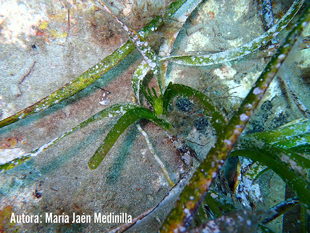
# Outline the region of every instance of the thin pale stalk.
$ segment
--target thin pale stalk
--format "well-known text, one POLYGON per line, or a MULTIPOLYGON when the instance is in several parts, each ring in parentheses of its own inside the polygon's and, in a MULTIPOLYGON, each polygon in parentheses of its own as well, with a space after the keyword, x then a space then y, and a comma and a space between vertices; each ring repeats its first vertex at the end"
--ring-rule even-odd
POLYGON ((290 51, 296 40, 310 19, 310 7, 308 7, 299 19, 297 24, 287 37, 284 43, 279 49, 275 55, 268 64, 263 73, 262 73, 249 93, 242 103, 239 109, 234 115, 222 133, 218 138, 216 143, 211 150, 204 161, 200 165, 190 181, 181 194, 179 200, 176 204, 175 208, 171 211, 163 225, 161 232, 185 232, 188 225, 203 199, 218 171, 222 166, 227 156, 231 151, 233 147, 249 120, 253 112, 262 98, 268 87, 290 51))
POLYGON ((127 230, 131 227, 136 224, 138 224, 153 213, 157 211, 158 209, 162 208, 173 201, 183 188, 186 184, 186 183, 189 179, 191 173, 192 175, 192 169, 190 168, 175 185, 169 192, 157 205, 138 216, 133 219, 131 223, 128 223, 116 228, 109 232, 112 233, 118 233, 123 232, 127 230))
POLYGON ((139 124, 136 124, 136 126, 139 131, 143 136, 148 146, 149 150, 154 158, 157 162, 161 168, 161 169, 165 176, 169 184, 173 187, 175 184, 170 177, 170 176, 164 164, 161 160, 156 154, 154 149, 151 143, 147 134, 142 128, 139 124))

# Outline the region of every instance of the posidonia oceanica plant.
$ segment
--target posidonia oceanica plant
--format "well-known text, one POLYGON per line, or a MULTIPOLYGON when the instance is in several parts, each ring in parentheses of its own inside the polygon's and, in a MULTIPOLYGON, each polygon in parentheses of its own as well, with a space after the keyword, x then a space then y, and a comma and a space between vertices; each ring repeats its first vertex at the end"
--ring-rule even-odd
MULTIPOLYGON (((33 114, 48 108, 70 97, 90 85, 115 66, 131 52, 136 48, 141 53, 143 60, 136 69, 132 78, 132 88, 135 95, 135 103, 119 103, 106 108, 50 142, 16 159, 1 165, 1 170, 6 171, 30 159, 61 140, 65 137, 99 120, 116 116, 120 116, 95 153, 88 161, 89 169, 97 169, 116 142, 129 126, 136 123, 140 133, 145 134, 138 122, 142 119, 150 120, 175 138, 173 124, 171 120, 170 103, 175 98, 184 98, 195 104, 214 129, 217 141, 182 192, 175 206, 166 219, 161 228, 161 232, 185 232, 202 202, 206 201, 215 217, 220 218, 226 210, 232 211, 239 208, 225 205, 210 197, 209 189, 214 179, 218 176, 220 169, 228 156, 234 156, 245 157, 258 162, 277 173, 298 196, 292 201, 294 205, 301 203, 304 209, 310 210, 310 197, 309 182, 302 169, 310 169, 310 160, 302 156, 298 152, 307 150, 309 146, 309 120, 300 120, 295 122, 294 126, 287 125, 275 130, 251 134, 239 137, 244 129, 271 82, 286 59, 299 35, 306 26, 310 19, 310 9, 308 5, 297 22, 291 25, 292 29, 286 38, 268 64, 238 109, 229 121, 208 96, 201 92, 185 85, 170 82, 166 85, 167 66, 169 62, 190 66, 204 66, 222 63, 242 58, 259 50, 270 42, 279 43, 275 38, 294 18, 302 6, 304 1, 294 1, 285 15, 264 34, 248 43, 230 50, 212 54, 194 55, 170 56, 174 42, 186 19, 201 1, 196 1, 191 5, 186 5, 187 1, 179 0, 171 4, 165 15, 156 17, 138 33, 132 30, 116 17, 104 3, 100 0, 100 7, 109 12, 128 34, 130 39, 116 51, 77 78, 52 94, 33 105, 1 121, 0 127, 4 127, 33 114), (182 19, 176 22, 170 37, 165 38, 163 49, 158 54, 146 43, 146 38, 179 11, 182 7, 186 9, 182 19), (155 78, 157 87, 150 89, 145 83, 144 79, 150 72, 155 78), (145 107, 146 100, 151 107, 145 107), (222 205, 221 209, 215 206, 222 205)), ((291 207, 287 201, 273 208, 278 212, 291 207)), ((174 185, 164 165, 160 165, 170 185, 174 185)), ((191 230, 194 232, 209 228, 206 224, 191 230)), ((194 157, 193 148, 188 152, 194 157)), ((120 230, 128 229, 131 225, 127 225, 120 230)), ((264 224, 264 220, 256 223, 264 224)), ((137 218, 133 224, 142 218, 137 218)), ((228 225, 228 219, 224 220, 228 225)))

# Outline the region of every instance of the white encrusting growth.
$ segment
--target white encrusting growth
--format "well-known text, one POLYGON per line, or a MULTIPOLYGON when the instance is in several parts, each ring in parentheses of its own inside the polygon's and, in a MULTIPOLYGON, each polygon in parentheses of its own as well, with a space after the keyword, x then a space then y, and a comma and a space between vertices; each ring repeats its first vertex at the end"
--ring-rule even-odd
POLYGON ((105 99, 101 101, 99 101, 99 104, 103 105, 106 106, 104 105, 109 105, 110 101, 109 99, 105 99))
POLYGON ((297 171, 302 174, 304 170, 301 166, 300 166, 293 160, 287 156, 286 155, 282 155, 280 159, 282 159, 280 160, 290 165, 292 169, 296 170, 297 171))
POLYGON ((225 143, 230 146, 232 145, 232 142, 229 140, 225 139, 224 142, 225 143))
POLYGON ((185 213, 187 218, 189 218, 191 215, 190 211, 186 208, 184 209, 184 213, 185 213))
POLYGON ((240 115, 240 120, 243 121, 247 121, 249 118, 249 116, 243 113, 243 114, 240 115))
POLYGON ((241 167, 238 176, 238 180, 240 181, 236 190, 236 195, 241 201, 242 205, 246 207, 250 207, 250 203, 249 199, 255 202, 262 202, 263 198, 261 192, 260 186, 259 184, 255 182, 257 175, 267 167, 265 166, 260 165, 262 164, 255 163, 254 164, 252 160, 246 158, 242 158, 240 162, 241 167), (243 173, 241 171, 247 171, 243 173))
POLYGON ((145 60, 143 60, 138 66, 134 72, 132 79, 132 88, 134 92, 137 99, 136 103, 140 104, 140 88, 142 84, 142 82, 147 73, 150 71, 150 68, 145 60))
POLYGON ((277 63, 277 65, 275 67, 278 69, 281 67, 282 63, 277 63))
POLYGON ((211 193, 211 197, 215 199, 218 198, 218 195, 212 192, 211 193))
MULTIPOLYGON (((20 149, 18 154, 15 153, 16 156, 14 158, 14 154, 10 154, 12 155, 10 157, 6 157, 7 160, 4 162, 7 163, 17 158, 25 157, 32 156, 30 157, 35 157, 45 150, 46 149, 51 146, 55 144, 55 142, 60 140, 61 139, 67 135, 65 134, 64 134, 59 137, 54 139, 48 143, 36 149, 32 152, 30 153, 26 153, 21 149, 20 149)), ((0 151, 1 158, 2 158, 1 149, 0 151)), ((68 131, 67 133, 70 132, 72 131, 68 131)), ((18 149, 20 148, 15 148, 18 149)), ((11 153, 13 152, 12 150, 11 153)), ((1 165, 1 161, 0 163, 1 165)))
POLYGON ((282 60, 283 59, 284 59, 286 55, 284 54, 282 54, 277 57, 282 60))
POLYGON ((253 91, 253 94, 258 95, 264 92, 264 90, 259 88, 260 87, 256 87, 253 91))
POLYGON ((38 149, 36 152, 31 154, 32 157, 35 157, 36 156, 52 145, 53 145, 55 141, 65 136, 63 134, 60 138, 56 138, 49 142, 50 143, 45 144, 39 148, 38 149))
POLYGON ((22 157, 25 153, 23 149, 19 148, 15 148, 11 149, 0 149, 0 164, 4 164, 9 162, 17 158, 22 157))
POLYGON ((218 68, 214 70, 214 74, 220 77, 220 79, 232 79, 237 72, 235 69, 234 70, 228 62, 227 64, 226 64, 220 69, 218 69, 218 68))

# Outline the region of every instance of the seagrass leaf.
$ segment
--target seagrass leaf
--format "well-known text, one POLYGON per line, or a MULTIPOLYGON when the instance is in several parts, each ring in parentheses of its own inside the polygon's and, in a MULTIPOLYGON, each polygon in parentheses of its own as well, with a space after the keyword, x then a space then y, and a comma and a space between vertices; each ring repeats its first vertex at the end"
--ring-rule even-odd
POLYGON ((179 1, 175 1, 171 3, 167 10, 165 14, 166 17, 164 18, 168 18, 170 17, 185 3, 186 3, 187 0, 177 0, 179 1))
POLYGON ((170 56, 161 58, 161 62, 162 61, 168 60, 181 65, 194 66, 204 66, 218 64, 239 59, 258 50, 258 49, 267 44, 267 42, 275 38, 289 23, 294 17, 302 6, 304 2, 303 0, 295 0, 290 8, 287 12, 275 25, 262 35, 256 38, 250 42, 238 47, 227 50, 222 52, 211 54, 200 55, 194 56, 191 55, 187 56, 170 56))
MULTIPOLYGON (((143 80, 147 74, 150 70, 150 68, 147 63, 143 60, 138 66, 135 70, 133 74, 131 82, 133 91, 136 96, 138 105, 139 104, 141 104, 140 95, 141 94, 140 92, 143 87, 144 89, 142 82, 143 84, 143 80)), ((144 92, 143 94, 145 95, 144 92)))
MULTIPOLYGON (((0 128, 11 124, 25 118, 30 115, 38 112, 48 108, 72 96, 85 88, 100 78, 111 69, 115 66, 121 61, 129 54, 135 49, 135 45, 132 41, 128 40, 128 41, 121 46, 121 47, 105 58, 100 62, 92 67, 75 79, 58 90, 43 99, 11 116, 0 121, 0 128)), ((156 16, 153 20, 148 23, 142 30, 138 32, 139 36, 146 38, 151 33, 157 30, 165 21, 164 17, 160 16, 156 16)), ((183 0, 179 0, 171 4, 167 12, 166 17, 170 17, 187 1, 183 0)))
POLYGON ((99 0, 99 2, 107 12, 109 12, 112 17, 120 24, 126 33, 127 33, 131 40, 136 46, 136 47, 144 59, 145 61, 153 72, 157 81, 161 93, 163 93, 163 82, 161 79, 160 71, 159 66, 159 61, 158 57, 156 53, 149 45, 147 41, 145 41, 145 38, 130 28, 115 15, 105 4, 102 0, 99 0))
POLYGON ((268 131, 264 131, 251 134, 245 136, 244 138, 251 137, 263 140, 263 141, 271 144, 275 144, 279 143, 279 145, 283 148, 289 148, 294 147, 299 145, 297 140, 299 136, 308 135, 310 132, 310 119, 302 118, 301 119, 297 119, 290 122, 276 129, 268 131))
POLYGON ((237 149, 240 150, 248 150, 259 151, 263 153, 265 153, 265 151, 270 151, 270 153, 273 153, 272 157, 277 159, 292 166, 292 170, 293 169, 301 175, 302 175, 304 169, 310 168, 310 160, 303 156, 293 151, 284 149, 283 148, 279 148, 274 145, 269 144, 260 139, 256 139, 255 137, 250 138, 248 137, 241 138, 238 142, 237 149))
POLYGON ((220 209, 219 205, 220 203, 214 198, 212 197, 218 195, 216 193, 215 195, 211 192, 207 193, 205 198, 204 201, 206 205, 212 213, 212 215, 216 218, 218 218, 222 216, 223 214, 221 210, 220 209))
POLYGON ((144 96, 151 105, 154 106, 155 103, 154 100, 153 96, 152 96, 149 88, 142 85, 141 87, 141 91, 144 96))
MULTIPOLYGON (((241 149, 246 149, 250 148, 254 150, 263 150, 264 147, 268 147, 274 153, 280 154, 283 152, 287 154, 286 157, 282 157, 282 161, 289 161, 294 164, 301 169, 310 168, 310 160, 300 155, 292 150, 287 150, 282 148, 278 148, 276 145, 272 145, 265 143, 260 139, 256 139, 255 137, 250 138, 248 137, 246 138, 241 138, 238 142, 238 148, 241 149)), ((303 139, 302 136, 301 139, 303 139)))
POLYGON ((246 149, 248 150, 238 150, 231 153, 230 156, 241 156, 246 157, 255 161, 258 161, 263 164, 269 167, 283 179, 290 188, 296 192, 301 202, 305 204, 308 209, 310 208, 310 186, 309 182, 300 175, 299 167, 298 167, 293 163, 285 160, 284 158, 289 158, 290 153, 284 150, 281 150, 281 154, 277 154, 276 148, 270 147, 265 148, 258 151, 256 147, 254 150, 246 149))
POLYGON ((295 149, 303 147, 304 148, 309 148, 310 146, 310 133, 305 134, 296 136, 290 138, 290 140, 283 140, 276 143, 274 145, 278 147, 286 149, 290 149, 293 151, 295 151, 295 149))
POLYGON ((56 91, 50 94, 50 95, 34 104, 1 121, 0 122, 0 128, 13 123, 22 119, 32 114, 48 108, 72 96, 85 88, 90 85, 115 66, 130 53, 134 50, 135 46, 131 42, 127 42, 121 47, 117 50, 105 58, 100 62, 63 87, 56 91))
POLYGON ((247 124, 257 106, 279 69, 291 50, 297 39, 310 20, 310 7, 307 7, 293 26, 293 28, 286 38, 283 45, 279 48, 277 52, 267 65, 265 69, 260 76, 242 103, 238 110, 233 116, 221 134, 219 135, 215 144, 211 149, 206 158, 200 165, 188 184, 183 190, 174 208, 169 214, 161 228, 161 232, 185 232, 187 227, 203 198, 205 194, 209 189, 212 182, 217 175, 218 170, 223 164, 227 156, 231 151, 234 145, 237 141, 244 128, 247 124))
POLYGON ((119 103, 104 109, 99 112, 78 125, 71 129, 66 132, 60 136, 54 139, 50 142, 33 150, 29 153, 27 153, 13 160, 0 165, 0 172, 8 170, 17 166, 25 162, 41 153, 43 151, 55 144, 65 137, 89 125, 89 124, 103 119, 125 114, 126 112, 127 111, 131 109, 136 108, 136 104, 126 103, 119 103))
POLYGON ((266 131, 250 134, 245 136, 242 140, 247 140, 247 138, 252 138, 255 140, 261 140, 265 142, 269 143, 277 147, 285 149, 289 149, 295 152, 309 152, 310 144, 310 119, 298 119, 288 123, 287 124, 276 129, 270 131, 266 131))
POLYGON ((309 154, 310 152, 310 145, 302 145, 294 147, 291 149, 289 150, 292 150, 297 153, 302 153, 309 154))
POLYGON ((152 90, 154 97, 158 98, 157 95, 156 91, 155 90, 153 86, 152 89, 152 90))
POLYGON ((165 130, 167 130, 170 128, 170 124, 161 119, 156 117, 151 110, 141 107, 137 107, 126 112, 116 123, 107 135, 102 143, 93 156, 89 159, 88 165, 90 169, 96 169, 113 146, 122 133, 132 124, 138 120, 145 119, 149 120, 153 122, 165 130))
POLYGON ((146 87, 147 92, 149 96, 153 98, 152 93, 149 87, 146 87))

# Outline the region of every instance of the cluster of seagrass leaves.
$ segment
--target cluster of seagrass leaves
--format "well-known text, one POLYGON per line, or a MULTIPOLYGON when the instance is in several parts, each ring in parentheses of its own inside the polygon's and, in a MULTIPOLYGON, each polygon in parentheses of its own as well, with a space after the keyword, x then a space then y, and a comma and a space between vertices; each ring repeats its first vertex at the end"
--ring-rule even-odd
MULTIPOLYGON (((17 113, 12 116, 0 121, 0 128, 20 120, 32 114, 46 109, 75 94, 90 85, 115 66, 130 53, 136 48, 140 51, 144 59, 137 68, 134 73, 132 79, 132 88, 137 98, 137 104, 141 104, 140 99, 141 91, 153 107, 156 117, 148 117, 155 121, 162 110, 164 114, 168 104, 165 99, 172 95, 176 96, 177 93, 171 94, 175 91, 182 97, 181 91, 174 88, 168 88, 171 84, 165 90, 165 83, 167 68, 167 61, 172 61, 183 65, 198 66, 203 66, 213 64, 217 64, 237 59, 254 52, 265 45, 277 35, 282 30, 283 30, 294 17, 303 4, 303 0, 295 0, 291 7, 283 17, 271 28, 266 33, 250 42, 239 47, 231 49, 227 51, 211 54, 191 56, 169 56, 173 47, 173 43, 188 16, 197 6, 202 0, 196 0, 192 3, 188 5, 186 0, 179 0, 172 3, 169 7, 165 15, 156 17, 138 33, 134 32, 114 16, 114 14, 101 2, 104 8, 108 11, 121 23, 131 39, 124 44, 116 51, 75 79, 60 89, 31 106, 17 113), (145 40, 152 32, 157 30, 162 25, 168 22, 170 18, 173 18, 173 26, 168 38, 163 43, 168 49, 159 51, 160 57, 155 53, 145 40), (153 90, 153 94, 143 91, 145 87, 142 84, 144 78, 149 71, 153 71, 158 84, 159 94, 158 98, 153 90), (179 16, 175 16, 179 11, 184 12, 179 16), (181 20, 174 20, 179 18, 181 20)), ((126 111, 137 107, 137 105, 127 103, 125 104, 118 104, 105 109, 42 147, 38 148, 23 156, 1 166, 1 170, 6 170, 20 164, 53 145, 66 136, 81 128, 85 127, 90 123, 106 117, 110 117, 120 115, 124 115, 126 111)), ((204 114, 208 115, 212 115, 211 122, 216 129, 217 133, 220 133, 220 122, 224 123, 223 117, 219 114, 206 96, 201 93, 198 95, 192 95, 197 99, 203 99, 205 103, 201 105, 205 108, 204 114)), ((167 123, 163 124, 164 120, 160 118, 159 125, 167 129, 171 126, 167 123)), ((184 90, 188 92, 191 88, 187 86, 184 90)))
MULTIPOLYGON (((210 117, 210 122, 219 134, 225 123, 224 117, 213 105, 211 100, 204 94, 187 86, 170 83, 165 89, 164 82, 166 73, 161 71, 163 63, 145 40, 149 32, 156 30, 165 19, 156 18, 146 26, 142 32, 138 33, 130 29, 113 14, 105 5, 101 0, 100 2, 102 7, 106 10, 121 24, 128 34, 132 42, 140 52, 144 59, 134 72, 132 79, 132 88, 137 98, 137 104, 121 103, 108 107, 49 143, 41 147, 36 149, 22 157, 1 166, 2 170, 9 169, 25 161, 58 142, 58 141, 79 129, 86 127, 90 123, 108 117, 119 115, 123 115, 113 127, 89 162, 89 167, 93 169, 97 168, 105 156, 107 154, 121 134, 132 124, 140 119, 146 119, 152 121, 168 132, 172 125, 165 120, 165 116, 169 113, 168 108, 169 103, 174 97, 178 96, 185 97, 190 99, 203 109, 203 113, 210 117), (154 89, 150 90, 142 84, 144 78, 149 71, 152 71, 156 78, 159 91, 158 95, 154 89), (141 106, 140 98, 141 94, 147 99, 154 109, 154 112, 141 106)), ((104 72, 114 66, 117 61, 118 63, 121 59, 116 60, 116 56, 127 55, 130 51, 125 51, 120 49, 118 53, 107 58, 102 63, 95 66, 95 72, 91 69, 69 84, 60 90, 54 93, 37 103, 8 118, 1 121, 0 125, 1 127, 22 119, 31 114, 42 110, 64 99, 69 97, 68 93, 74 93, 85 87, 98 78, 98 70, 104 68, 104 72), (111 65, 106 68, 107 64, 111 65)), ((170 5, 165 17, 168 18, 187 1, 176 1, 170 5)), ((194 10, 201 1, 200 0, 190 7, 190 11, 194 10)), ((125 44, 121 47, 128 49, 129 46, 125 44)))
MULTIPOLYGON (((157 17, 138 33, 128 28, 125 24, 115 17, 111 11, 101 2, 103 8, 111 13, 127 32, 131 40, 126 43, 117 51, 113 53, 95 66, 59 90, 37 103, 0 122, 0 128, 24 118, 29 115, 47 108, 67 98, 88 86, 117 64, 135 48, 139 50, 144 59, 134 72, 132 79, 132 87, 137 99, 137 104, 121 103, 106 108, 54 140, 24 156, 2 165, 0 170, 7 170, 27 160, 53 145, 66 136, 82 128, 95 121, 108 117, 121 116, 107 135, 104 141, 91 158, 88 163, 91 169, 97 168, 122 133, 132 124, 141 119, 147 119, 169 132, 172 126, 166 119, 169 114, 168 106, 171 100, 178 96, 189 99, 197 105, 208 118, 218 137, 217 142, 208 155, 197 170, 189 184, 182 193, 175 209, 171 212, 163 226, 163 231, 170 232, 176 231, 183 232, 196 210, 221 166, 230 152, 266 90, 290 51, 297 38, 310 19, 310 7, 306 9, 284 43, 272 59, 252 89, 228 124, 223 116, 216 108, 205 94, 185 85, 169 83, 167 87, 165 86, 166 62, 170 60, 184 65, 201 66, 220 63, 240 58, 260 48, 275 37, 294 17, 302 5, 303 1, 294 1, 291 7, 281 20, 263 35, 240 47, 216 54, 189 56, 169 56, 170 51, 162 51, 163 55, 160 59, 144 39, 153 31, 154 31, 187 2, 180 0, 171 4, 165 16, 157 17), (143 79, 151 70, 157 80, 158 92, 143 85, 143 79), (142 96, 151 104, 154 111, 142 107, 142 96)), ((310 168, 309 160, 299 155, 294 149, 303 151, 309 148, 309 133, 310 125, 309 120, 299 120, 293 127, 289 125, 277 130, 259 133, 243 137, 238 144, 239 148, 230 155, 233 156, 244 156, 260 162, 272 169, 296 192, 298 197, 307 209, 310 209, 310 196, 309 183, 301 169, 310 168)), ((187 16, 202 1, 198 1, 193 5, 188 7, 187 16)), ((176 37, 178 29, 170 39, 170 45, 176 37)))
POLYGON ((141 89, 143 94, 152 106, 154 110, 154 113, 149 109, 135 105, 131 105, 131 109, 126 112, 116 123, 106 137, 103 143, 89 161, 89 167, 92 169, 97 168, 98 166, 114 144, 120 135, 126 130, 128 126, 140 119, 147 119, 153 122, 165 130, 169 132, 170 127, 172 127, 170 123, 159 116, 169 114, 168 107, 170 101, 177 96, 181 96, 190 99, 202 109, 204 114, 210 116, 210 122, 217 132, 219 134, 222 130, 225 124, 225 120, 221 113, 213 106, 211 100, 204 94, 185 85, 169 83, 163 95, 159 94, 159 98, 157 95, 155 89, 152 94, 150 90, 151 89, 142 87, 141 89))
MULTIPOLYGON (((279 175, 286 183, 291 188, 296 192, 298 197, 294 201, 288 200, 273 208, 276 212, 272 219, 286 211, 294 205, 298 203, 297 199, 301 201, 302 208, 310 210, 310 184, 306 169, 310 169, 310 160, 304 156, 297 153, 297 151, 306 152, 309 150, 309 120, 299 120, 285 126, 274 131, 258 133, 242 137, 237 141, 257 105, 281 66, 291 50, 298 37, 310 20, 310 7, 308 7, 299 18, 298 23, 293 25, 292 30, 264 70, 247 96, 243 101, 239 109, 233 116, 221 134, 219 135, 215 144, 208 154, 206 159, 201 163, 196 172, 180 195, 175 207, 170 213, 162 227, 162 232, 185 232, 193 216, 197 210, 205 195, 209 190, 211 184, 228 155, 232 150, 237 142, 237 149, 231 153, 231 156, 237 156, 246 157, 259 162, 265 165, 279 175)), ((223 214, 219 209, 215 208, 215 213, 223 214)), ((308 215, 305 210, 302 218, 308 215)), ((196 228, 192 232, 198 232, 196 228)), ((265 223, 270 221, 265 219, 265 223)))

